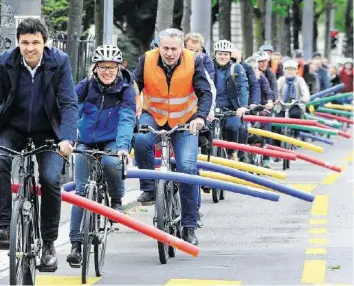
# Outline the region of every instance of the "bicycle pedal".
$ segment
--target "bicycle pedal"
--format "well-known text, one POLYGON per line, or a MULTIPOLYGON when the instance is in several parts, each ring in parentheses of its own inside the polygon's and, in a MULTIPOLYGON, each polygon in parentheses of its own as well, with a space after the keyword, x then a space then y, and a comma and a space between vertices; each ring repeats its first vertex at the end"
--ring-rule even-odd
POLYGON ((41 272, 55 272, 58 268, 57 266, 53 267, 45 267, 42 265, 41 264, 38 268, 38 271, 41 272))
POLYGON ((72 268, 81 268, 81 263, 75 264, 77 263, 69 263, 69 266, 72 268))
POLYGON ((155 201, 152 201, 148 202, 141 202, 141 206, 151 206, 155 204, 155 201))

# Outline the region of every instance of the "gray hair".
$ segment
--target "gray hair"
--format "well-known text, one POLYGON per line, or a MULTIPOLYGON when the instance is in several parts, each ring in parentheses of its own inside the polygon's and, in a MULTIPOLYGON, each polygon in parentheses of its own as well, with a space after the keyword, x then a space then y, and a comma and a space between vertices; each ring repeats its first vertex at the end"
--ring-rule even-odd
POLYGON ((184 39, 184 33, 180 30, 173 28, 167 28, 169 29, 162 30, 159 34, 159 40, 161 41, 162 38, 168 37, 175 38, 179 38, 181 41, 181 45, 183 45, 184 39))

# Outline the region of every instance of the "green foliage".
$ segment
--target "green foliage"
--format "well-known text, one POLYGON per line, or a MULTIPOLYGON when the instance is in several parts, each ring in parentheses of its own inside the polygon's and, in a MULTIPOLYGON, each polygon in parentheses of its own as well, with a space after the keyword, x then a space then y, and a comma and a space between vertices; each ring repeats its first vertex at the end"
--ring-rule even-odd
POLYGON ((278 0, 272 2, 272 12, 276 13, 278 15, 282 15, 280 16, 286 17, 288 14, 288 8, 293 5, 293 0, 278 0))
MULTIPOLYGON (((341 32, 345 32, 345 17, 344 17, 347 7, 347 1, 345 0, 336 0, 334 1, 335 17, 335 21, 334 25, 335 29, 341 32)), ((353 19, 353 13, 350 13, 350 14, 353 19)))
POLYGON ((138 61, 137 60, 141 54, 140 53, 139 49, 137 47, 126 35, 122 34, 118 37, 117 45, 120 49, 122 52, 124 60, 126 60, 128 64, 128 69, 132 71, 134 68, 135 70, 138 61))
POLYGON ((45 20, 46 23, 48 27, 51 32, 56 31, 66 31, 67 27, 68 17, 68 7, 69 5, 68 0, 44 0, 44 5, 42 6, 42 10, 45 20))

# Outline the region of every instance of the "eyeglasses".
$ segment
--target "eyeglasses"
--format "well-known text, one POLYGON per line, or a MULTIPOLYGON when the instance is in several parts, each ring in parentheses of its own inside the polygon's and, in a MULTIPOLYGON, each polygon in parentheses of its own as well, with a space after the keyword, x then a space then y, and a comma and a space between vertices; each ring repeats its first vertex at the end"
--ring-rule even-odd
POLYGON ((97 67, 100 72, 104 72, 108 70, 110 72, 114 72, 118 67, 118 65, 112 66, 101 66, 97 65, 97 67))

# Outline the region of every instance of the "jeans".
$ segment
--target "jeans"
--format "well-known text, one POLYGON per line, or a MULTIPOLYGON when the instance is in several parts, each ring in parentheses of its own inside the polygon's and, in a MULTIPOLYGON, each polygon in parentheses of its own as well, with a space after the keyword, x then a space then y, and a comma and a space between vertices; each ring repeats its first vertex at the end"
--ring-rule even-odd
MULTIPOLYGON (((197 166, 198 144, 198 136, 193 135, 190 133, 185 131, 172 134, 171 140, 176 159, 176 170, 179 172, 194 175, 198 174, 197 166)), ((197 208, 199 187, 195 185, 180 183, 182 213, 181 224, 185 227, 197 227, 197 208)), ((154 150, 157 139, 156 135, 149 133, 144 134, 138 133, 135 138, 135 158, 139 169, 147 169, 154 170, 155 166, 154 161, 154 150)), ((159 126, 148 112, 143 112, 140 118, 140 125, 149 125, 155 129, 159 130, 163 128, 159 126)), ((143 192, 154 192, 156 188, 155 184, 155 180, 145 179, 140 179, 140 187, 143 192)))
MULTIPOLYGON (((48 151, 40 153, 36 156, 39 169, 39 182, 41 185, 41 193, 42 191, 40 212, 41 218, 41 231, 43 240, 48 241, 56 241, 58 234, 58 229, 60 220, 61 204, 60 181, 60 177, 63 164, 63 159, 57 153, 48 151)), ((8 157, 4 157, 0 156, 0 226, 10 226, 12 208, 11 177, 12 159, 8 157)), ((25 135, 20 133, 12 127, 6 127, 0 134, 0 145, 19 151, 26 147, 27 138, 31 137, 36 147, 38 147, 45 144, 45 140, 50 139, 55 140, 56 136, 50 132, 45 134, 29 134, 25 135)))
MULTIPOLYGON (((107 182, 108 192, 112 200, 120 201, 124 195, 125 191, 125 187, 124 180, 122 180, 122 168, 120 160, 114 157, 103 156, 101 160, 106 181, 107 182)), ((89 170, 89 164, 93 159, 86 155, 76 155, 75 170, 76 194, 85 197, 86 193, 85 186, 88 182, 89 170)), ((71 210, 70 235, 71 242, 82 242, 82 235, 80 229, 83 213, 83 209, 74 205, 73 205, 71 210)), ((113 153, 117 153, 116 142, 114 141, 91 145, 79 144, 77 149, 82 150, 98 149, 106 151, 109 150, 113 153)))
MULTIPOLYGON (((223 124, 222 129, 223 138, 224 140, 236 143, 239 142, 240 138, 239 134, 240 135, 242 128, 241 118, 234 116, 229 116, 231 117, 227 117, 223 124)), ((230 155, 236 151, 229 149, 227 149, 228 156, 229 155, 230 155)))

